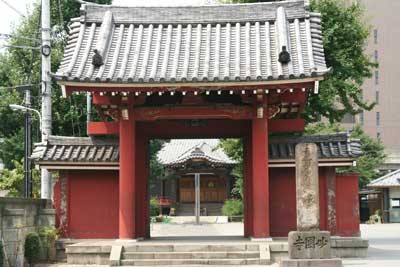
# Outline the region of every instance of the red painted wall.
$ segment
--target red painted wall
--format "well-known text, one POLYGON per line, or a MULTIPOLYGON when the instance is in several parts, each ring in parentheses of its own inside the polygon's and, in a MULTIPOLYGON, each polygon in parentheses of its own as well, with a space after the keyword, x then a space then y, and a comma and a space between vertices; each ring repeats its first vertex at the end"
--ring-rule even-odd
MULTIPOLYGON (((65 237, 74 238, 118 238, 118 171, 70 171, 61 173, 68 178, 68 228, 65 232, 65 237)), ((295 168, 270 168, 270 227, 272 236, 287 236, 288 232, 296 229, 296 203, 295 168)), ((344 236, 359 236, 358 177, 355 173, 336 176, 336 197, 337 235, 344 236)), ((323 169, 320 169, 320 223, 322 231, 327 229, 327 204, 326 181, 323 169)), ((54 199, 58 220, 60 213, 60 186, 58 182, 55 186, 54 199)), ((141 236, 148 236, 147 222, 142 220, 138 229, 141 236)), ((140 207, 140 213, 147 214, 147 208, 140 207)))
MULTIPOLYGON (((270 212, 271 236, 287 236, 289 232, 296 230, 297 219, 296 212, 296 196, 295 173, 295 168, 270 168, 270 212)), ((319 179, 320 197, 320 230, 327 230, 327 198, 326 181, 322 167, 319 169, 320 175, 319 179)))
POLYGON ((80 171, 68 171, 68 189, 69 193, 68 202, 69 206, 68 215, 68 233, 70 238, 118 238, 118 171, 80 171))
POLYGON ((337 235, 342 236, 360 236, 359 221, 359 210, 358 187, 358 174, 344 174, 342 175, 336 175, 336 205, 337 227, 337 235))
POLYGON ((270 227, 272 236, 287 236, 288 232, 296 229, 296 198, 295 175, 295 168, 269 168, 270 190, 270 227))

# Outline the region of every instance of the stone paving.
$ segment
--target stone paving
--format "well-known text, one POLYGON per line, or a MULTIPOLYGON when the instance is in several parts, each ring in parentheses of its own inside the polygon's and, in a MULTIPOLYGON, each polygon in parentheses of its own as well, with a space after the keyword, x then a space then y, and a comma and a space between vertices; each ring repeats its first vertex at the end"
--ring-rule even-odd
POLYGON ((365 259, 344 259, 344 266, 353 267, 399 267, 400 265, 400 224, 382 224, 380 225, 361 225, 361 229, 362 237, 368 239, 370 246, 368 252, 368 257, 365 259))
POLYGON ((178 223, 165 224, 161 223, 155 223, 151 224, 151 237, 170 237, 175 236, 175 237, 198 236, 244 236, 244 227, 242 223, 211 223, 207 220, 201 218, 200 223, 202 224, 198 225, 185 223, 180 224, 178 223))
MULTIPOLYGON (((400 224, 384 224, 382 225, 361 225, 362 238, 369 238, 370 246, 367 259, 343 259, 344 267, 400 267, 400 224)), ((243 232, 243 223, 216 224, 205 223, 199 226, 195 225, 158 224, 153 225, 152 234, 154 236, 158 235, 158 240, 163 241, 161 235, 167 231, 171 235, 166 237, 170 239, 172 235, 170 231, 173 231, 174 235, 177 240, 185 238, 192 235, 201 236, 219 235, 223 239, 229 240, 229 236, 238 235, 243 232)), ((78 267, 78 265, 56 264, 39 264, 35 267, 65 267, 69 266, 78 267)), ((83 265, 86 267, 95 266, 93 265, 83 265)), ((197 242, 202 242, 201 237, 197 242)), ((276 265, 271 265, 274 267, 279 267, 276 265)), ((205 242, 208 238, 204 238, 205 242)), ((224 267, 229 267, 225 265, 224 267)))

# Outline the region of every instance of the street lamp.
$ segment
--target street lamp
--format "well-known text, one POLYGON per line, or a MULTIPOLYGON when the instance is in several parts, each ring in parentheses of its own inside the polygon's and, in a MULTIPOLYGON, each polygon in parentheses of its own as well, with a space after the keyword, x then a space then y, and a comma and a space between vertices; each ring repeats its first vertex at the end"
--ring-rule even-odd
POLYGON ((39 129, 42 130, 42 119, 41 114, 38 110, 30 108, 20 105, 14 104, 10 104, 9 107, 13 110, 20 110, 25 112, 29 111, 33 111, 34 112, 38 115, 39 119, 39 129))
POLYGON ((32 197, 31 171, 31 163, 30 159, 32 138, 31 140, 31 120, 30 111, 32 111, 38 115, 39 119, 39 127, 41 132, 42 125, 42 121, 40 111, 25 106, 14 104, 10 104, 9 107, 13 110, 20 110, 26 112, 25 119, 25 147, 24 170, 24 197, 27 198, 32 197))

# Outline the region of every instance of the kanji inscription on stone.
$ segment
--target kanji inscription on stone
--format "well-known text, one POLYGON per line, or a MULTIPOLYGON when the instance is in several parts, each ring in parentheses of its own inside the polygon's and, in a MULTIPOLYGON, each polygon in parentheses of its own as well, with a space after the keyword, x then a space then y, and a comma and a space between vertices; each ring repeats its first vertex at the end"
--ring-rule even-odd
POLYGON ((289 257, 292 259, 323 259, 330 258, 330 236, 329 232, 325 231, 294 231, 289 233, 289 257))

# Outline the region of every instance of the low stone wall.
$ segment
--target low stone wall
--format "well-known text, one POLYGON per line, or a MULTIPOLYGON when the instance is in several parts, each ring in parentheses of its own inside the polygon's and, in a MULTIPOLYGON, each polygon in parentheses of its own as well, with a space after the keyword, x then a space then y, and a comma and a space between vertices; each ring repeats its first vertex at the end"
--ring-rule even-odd
POLYGON ((38 232, 43 227, 55 227, 55 210, 46 208, 52 204, 48 200, 38 199, 6 198, 0 197, 0 235, 6 255, 6 258, 11 265, 12 266, 23 266, 23 246, 26 235, 31 232, 38 232))

